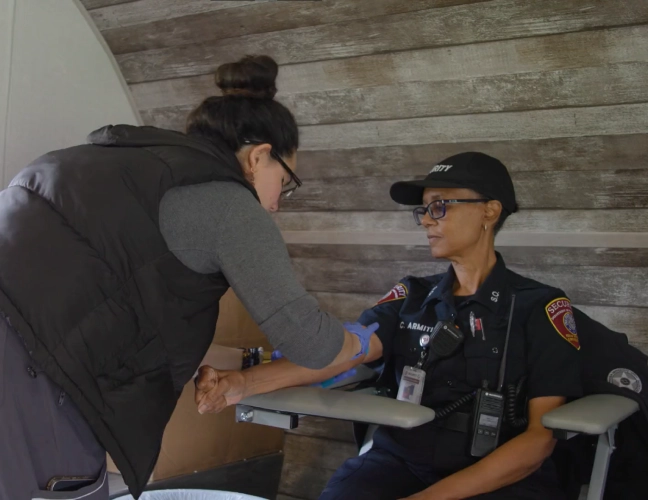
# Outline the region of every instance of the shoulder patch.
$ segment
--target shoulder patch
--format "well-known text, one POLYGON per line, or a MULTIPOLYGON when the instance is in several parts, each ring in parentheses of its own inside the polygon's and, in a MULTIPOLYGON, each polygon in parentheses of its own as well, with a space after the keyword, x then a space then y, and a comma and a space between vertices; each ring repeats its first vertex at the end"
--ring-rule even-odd
POLYGON ((398 283, 396 286, 375 304, 377 306, 389 302, 405 299, 408 294, 408 290, 406 286, 402 283, 398 283))
POLYGON ((571 304, 569 299, 563 297, 552 300, 545 308, 546 312, 551 323, 559 334, 576 349, 580 351, 580 345, 571 304))

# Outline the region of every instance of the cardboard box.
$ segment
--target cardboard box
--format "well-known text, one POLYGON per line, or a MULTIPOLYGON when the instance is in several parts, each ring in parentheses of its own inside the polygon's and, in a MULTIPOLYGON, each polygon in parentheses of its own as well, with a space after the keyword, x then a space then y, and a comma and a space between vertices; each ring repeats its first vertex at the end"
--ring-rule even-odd
MULTIPOLYGON (((152 481, 165 479, 209 469, 282 450, 284 434, 282 430, 259 425, 235 422, 234 407, 230 407, 218 414, 199 415, 194 400, 194 385, 191 381, 185 388, 164 434, 161 452, 151 478, 152 481)), ((213 344, 231 347, 258 347, 271 348, 267 340, 231 289, 220 301, 220 313, 213 344)), ((118 472, 112 460, 108 457, 108 472, 118 472)))

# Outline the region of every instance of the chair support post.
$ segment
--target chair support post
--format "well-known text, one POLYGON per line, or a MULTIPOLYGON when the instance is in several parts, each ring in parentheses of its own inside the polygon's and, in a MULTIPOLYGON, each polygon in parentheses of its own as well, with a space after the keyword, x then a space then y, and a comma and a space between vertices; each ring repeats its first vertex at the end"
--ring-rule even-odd
POLYGON ((607 476, 611 456, 615 449, 614 435, 618 426, 614 425, 607 430, 607 432, 599 435, 593 467, 588 491, 587 500, 602 500, 604 496, 607 476))

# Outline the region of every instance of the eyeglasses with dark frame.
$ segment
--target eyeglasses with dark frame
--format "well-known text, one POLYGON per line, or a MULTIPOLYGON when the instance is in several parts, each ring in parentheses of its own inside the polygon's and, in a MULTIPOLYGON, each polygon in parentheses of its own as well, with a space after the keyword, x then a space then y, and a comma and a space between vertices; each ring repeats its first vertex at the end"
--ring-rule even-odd
MULTIPOLYGON (((287 186, 291 187, 283 188, 281 194, 282 199, 288 199, 303 183, 281 157, 273 148, 270 152, 270 156, 280 164, 289 175, 291 179, 287 186)), ((243 143, 247 145, 251 145, 270 144, 266 141, 249 140, 244 140, 243 143)))
POLYGON ((477 203, 484 203, 490 201, 490 199, 484 198, 478 199, 445 199, 435 200, 425 206, 416 207, 413 211, 414 220, 417 225, 422 225, 422 220, 426 213, 434 220, 443 218, 446 214, 447 205, 452 204, 477 203))

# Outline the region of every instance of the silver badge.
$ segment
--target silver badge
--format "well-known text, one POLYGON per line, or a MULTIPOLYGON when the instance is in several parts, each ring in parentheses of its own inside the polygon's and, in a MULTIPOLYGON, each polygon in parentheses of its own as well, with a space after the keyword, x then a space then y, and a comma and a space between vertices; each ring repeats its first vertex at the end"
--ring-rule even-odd
POLYGON ((469 317, 470 329, 473 337, 475 337, 476 324, 476 320, 474 312, 471 311, 469 317))
POLYGON ((420 344, 422 347, 426 347, 429 344, 430 340, 430 336, 427 334, 423 334, 425 335, 421 335, 420 340, 420 344))
POLYGON ((629 389, 637 393, 642 392, 642 382, 638 375, 631 370, 624 368, 618 368, 613 370, 608 374, 607 381, 619 387, 629 389))

